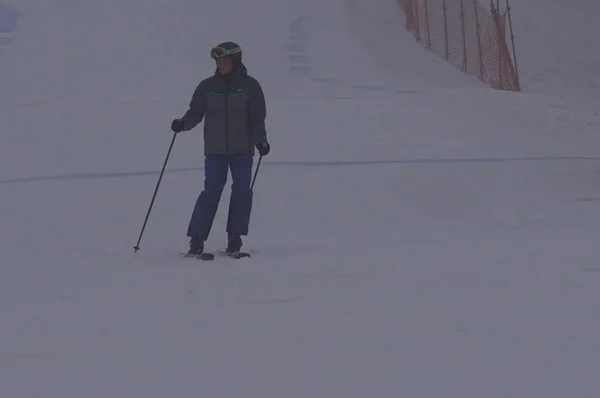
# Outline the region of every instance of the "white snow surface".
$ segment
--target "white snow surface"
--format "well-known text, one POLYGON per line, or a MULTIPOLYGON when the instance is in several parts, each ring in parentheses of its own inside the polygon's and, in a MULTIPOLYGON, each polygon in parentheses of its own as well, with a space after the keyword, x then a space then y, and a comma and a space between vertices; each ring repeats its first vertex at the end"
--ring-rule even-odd
MULTIPOLYGON (((424 50, 404 28, 403 16, 395 0, 102 0, 1 0, 21 13, 13 42, 0 53, 0 390, 1 398, 333 398, 597 398, 600 394, 600 120, 598 1, 533 0, 513 3, 515 36, 523 93, 496 92, 424 50), (258 171, 250 234, 243 242, 254 257, 238 261, 222 258, 210 263, 180 258, 177 253, 187 249, 186 225, 203 182, 202 126, 177 137, 138 254, 133 251, 172 137, 170 121, 184 113, 197 82, 215 71, 209 48, 227 39, 241 43, 248 72, 262 83, 268 102, 267 130, 273 149, 258 171)), ((229 192, 226 188, 207 249, 222 248, 229 192)))

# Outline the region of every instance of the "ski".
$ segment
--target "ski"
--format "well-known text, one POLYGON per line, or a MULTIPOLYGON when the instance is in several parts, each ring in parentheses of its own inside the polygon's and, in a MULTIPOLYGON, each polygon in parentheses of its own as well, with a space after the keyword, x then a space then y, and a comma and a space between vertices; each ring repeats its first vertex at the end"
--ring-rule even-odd
POLYGON ((197 259, 205 261, 209 261, 214 260, 215 257, 214 254, 205 252, 197 256, 196 254, 196 257, 197 259))
POLYGON ((182 257, 191 258, 195 258, 199 260, 205 261, 209 261, 214 260, 215 257, 214 254, 205 252, 201 254, 198 255, 185 252, 181 252, 180 254, 182 257))
MULTIPOLYGON (((215 255, 212 253, 205 252, 199 255, 192 254, 185 252, 179 252, 180 256, 187 258, 195 258, 199 260, 206 261, 211 261, 215 259, 215 255)), ((251 257, 250 253, 246 252, 228 252, 225 250, 218 250, 218 254, 222 256, 226 256, 235 259, 249 258, 251 257)))
POLYGON ((219 254, 225 256, 230 257, 236 259, 246 258, 250 258, 252 256, 247 252, 228 252, 225 250, 219 250, 219 254))

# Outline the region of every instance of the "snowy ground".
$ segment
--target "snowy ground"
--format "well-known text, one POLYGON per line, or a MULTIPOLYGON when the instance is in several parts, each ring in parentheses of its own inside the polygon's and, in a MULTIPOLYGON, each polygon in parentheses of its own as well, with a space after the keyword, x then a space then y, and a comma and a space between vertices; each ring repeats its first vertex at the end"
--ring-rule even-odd
MULTIPOLYGON (((524 91, 518 94, 493 91, 423 50, 405 30, 396 0, 360 1, 224 0, 216 2, 177 0, 47 2, 40 0, 1 0, 21 13, 14 42, 0 54, 0 396, 8 398, 316 397, 505 398, 595 398, 599 395, 600 271, 600 92, 591 84, 598 76, 589 62, 569 70, 576 54, 598 52, 598 44, 568 36, 568 25, 560 35, 567 58, 556 55, 552 44, 533 39, 543 31, 525 30, 525 16, 540 18, 537 2, 514 6, 524 91), (269 106, 268 129, 273 150, 259 169, 250 236, 245 241, 254 258, 203 263, 176 257, 188 245, 184 230, 202 183, 202 146, 200 128, 178 137, 138 254, 133 250, 171 139, 170 121, 184 112, 196 83, 215 69, 208 56, 210 46, 227 39, 240 42, 249 71, 263 83, 269 106), (568 85, 557 82, 558 74, 570 80, 568 85)), ((228 190, 208 244, 212 250, 223 245, 228 190)), ((582 1, 581 10, 571 9, 569 22, 581 26, 595 22, 592 5, 582 1)), ((561 1, 544 1, 549 10, 559 10, 561 1)))

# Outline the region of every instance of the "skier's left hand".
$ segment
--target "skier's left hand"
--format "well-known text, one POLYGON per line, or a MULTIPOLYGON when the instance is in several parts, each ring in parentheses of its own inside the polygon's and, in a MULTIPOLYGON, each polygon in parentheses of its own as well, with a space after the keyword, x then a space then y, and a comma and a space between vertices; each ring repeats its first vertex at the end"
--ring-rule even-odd
POLYGON ((270 151, 270 147, 269 143, 265 141, 257 144, 256 147, 258 151, 261 156, 266 156, 270 151))
POLYGON ((185 125, 182 119, 176 119, 172 121, 171 126, 171 130, 176 133, 179 133, 184 130, 185 125))

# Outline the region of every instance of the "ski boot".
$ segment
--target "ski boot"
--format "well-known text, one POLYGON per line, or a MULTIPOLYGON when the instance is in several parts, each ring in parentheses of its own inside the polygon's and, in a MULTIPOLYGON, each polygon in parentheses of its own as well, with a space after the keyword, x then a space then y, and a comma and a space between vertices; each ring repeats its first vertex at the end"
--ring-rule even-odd
POLYGON ((187 256, 191 257, 195 257, 202 260, 214 260, 214 255, 210 253, 204 253, 204 242, 201 238, 190 238, 190 247, 188 251, 187 256))
POLYGON ((231 257, 238 259, 244 257, 250 257, 249 253, 241 252, 242 245, 242 241, 240 235, 229 235, 227 247, 225 251, 225 254, 231 257))
POLYGON ((228 242, 227 246, 226 251, 229 254, 235 253, 240 251, 242 246, 242 241, 240 236, 236 235, 230 235, 228 238, 228 242))

